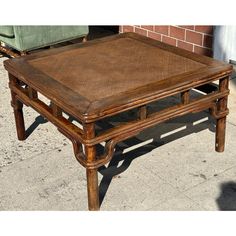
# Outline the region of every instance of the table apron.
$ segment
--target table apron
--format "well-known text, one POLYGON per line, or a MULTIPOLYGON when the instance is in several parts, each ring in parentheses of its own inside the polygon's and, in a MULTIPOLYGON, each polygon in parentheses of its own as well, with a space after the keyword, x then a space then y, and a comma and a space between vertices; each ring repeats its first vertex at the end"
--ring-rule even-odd
POLYGON ((10 89, 15 93, 16 93, 16 98, 26 105, 31 107, 48 120, 61 130, 62 130, 67 133, 74 139, 84 144, 83 130, 80 129, 63 117, 58 117, 53 115, 53 111, 45 104, 39 100, 37 99, 29 99, 27 95, 22 91, 18 88, 10 85, 10 89))
POLYGON ((208 94, 203 97, 199 99, 194 100, 186 104, 177 105, 149 115, 144 119, 129 122, 114 128, 108 130, 91 139, 85 139, 83 131, 62 117, 55 117, 49 107, 39 100, 35 99, 29 99, 27 95, 22 91, 18 88, 10 85, 11 90, 16 93, 16 97, 26 105, 30 106, 56 126, 63 132, 65 133, 73 139, 83 144, 88 146, 92 146, 115 138, 119 141, 122 141, 116 137, 123 137, 123 140, 133 136, 135 132, 137 134, 145 129, 160 123, 189 113, 194 113, 202 111, 210 108, 212 114, 215 118, 219 118, 228 114, 228 110, 222 112, 218 112, 216 106, 216 101, 221 98, 225 97, 229 95, 229 90, 219 91, 208 94))
POLYGON ((91 140, 86 140, 85 143, 87 145, 94 145, 108 140, 116 137, 122 135, 134 132, 138 133, 150 127, 165 121, 190 113, 196 113, 207 109, 211 109, 211 113, 215 118, 219 118, 228 115, 228 108, 226 111, 218 112, 216 106, 216 101, 221 98, 225 97, 229 95, 229 89, 221 92, 216 92, 206 95, 202 98, 195 100, 186 104, 177 105, 170 108, 165 109, 159 112, 156 112, 150 115, 145 119, 129 122, 118 127, 116 127, 102 133, 93 139, 91 140))

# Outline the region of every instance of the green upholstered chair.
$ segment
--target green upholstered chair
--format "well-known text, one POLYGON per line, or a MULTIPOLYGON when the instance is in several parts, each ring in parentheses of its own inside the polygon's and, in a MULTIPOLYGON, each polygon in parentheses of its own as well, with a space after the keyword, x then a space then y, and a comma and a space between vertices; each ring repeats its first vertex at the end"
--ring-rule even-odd
POLYGON ((0 50, 6 53, 11 56, 17 56, 17 53, 14 53, 13 50, 9 50, 9 48, 14 49, 18 52, 23 54, 29 51, 60 43, 78 38, 86 37, 88 33, 88 26, 0 26, 0 40, 1 44, 0 46, 0 50))

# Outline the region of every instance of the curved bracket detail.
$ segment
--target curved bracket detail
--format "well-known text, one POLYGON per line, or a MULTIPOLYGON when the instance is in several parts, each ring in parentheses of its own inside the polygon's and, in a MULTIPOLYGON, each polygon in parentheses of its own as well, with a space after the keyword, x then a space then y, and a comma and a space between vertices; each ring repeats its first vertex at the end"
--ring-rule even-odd
MULTIPOLYGON (((96 169, 101 166, 105 165, 107 163, 112 159, 115 149, 116 144, 130 137, 137 135, 140 131, 137 131, 127 132, 121 135, 115 137, 106 142, 106 144, 104 148, 104 153, 96 158, 96 160, 92 162, 88 162, 85 154, 83 150, 83 144, 70 135, 69 133, 59 128, 57 129, 72 141, 73 146, 74 154, 78 162, 83 166, 88 169, 96 169)), ((208 103, 208 107, 212 116, 217 119, 227 116, 229 112, 228 108, 223 111, 220 111, 217 106, 217 102, 209 104, 208 103)))
POLYGON ((223 111, 219 111, 217 108, 217 103, 214 104, 214 105, 209 108, 210 112, 211 115, 216 119, 217 119, 227 116, 229 114, 229 110, 228 108, 223 111))
POLYGON ((134 136, 138 134, 138 132, 132 132, 116 137, 112 139, 107 142, 104 148, 104 154, 98 156, 94 162, 90 163, 87 162, 86 155, 85 155, 83 150, 82 143, 76 140, 72 137, 65 131, 59 128, 58 130, 62 133, 68 138, 72 141, 74 153, 77 160, 81 165, 88 169, 96 169, 101 166, 105 165, 107 163, 112 159, 115 149, 116 144, 132 136, 134 136))
POLYGON ((112 159, 115 149, 116 144, 132 136, 134 136, 138 134, 139 132, 135 131, 137 132, 128 133, 120 136, 118 136, 112 139, 107 142, 104 148, 104 154, 101 155, 97 157, 95 161, 91 163, 89 163, 86 161, 86 157, 84 153, 82 148, 82 144, 76 141, 77 140, 72 140, 73 145, 74 149, 75 156, 79 163, 88 169, 96 169, 101 166, 105 165, 107 163, 112 159))

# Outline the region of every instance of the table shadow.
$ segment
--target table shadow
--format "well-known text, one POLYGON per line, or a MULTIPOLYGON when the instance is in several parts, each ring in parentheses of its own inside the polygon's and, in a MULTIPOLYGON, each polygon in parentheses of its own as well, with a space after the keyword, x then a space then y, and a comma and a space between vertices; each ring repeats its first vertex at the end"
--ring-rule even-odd
POLYGON ((37 116, 32 124, 27 128, 25 132, 26 136, 26 138, 28 138, 36 128, 40 125, 48 122, 47 119, 46 120, 43 116, 39 115, 40 116, 37 116))
POLYGON ((219 196, 216 200, 216 202, 218 206, 219 210, 226 211, 235 211, 236 209, 236 182, 230 181, 229 182, 225 182, 220 185, 220 187, 221 191, 219 196))
MULTIPOLYGON (((103 176, 99 186, 99 191, 100 205, 102 204, 111 182, 114 177, 118 177, 121 173, 128 169, 133 160, 141 156, 150 152, 154 149, 178 139, 193 133, 197 133, 208 128, 211 132, 215 132, 215 123, 213 119, 208 112, 201 112, 201 113, 191 114, 176 118, 155 126, 144 131, 140 135, 126 140, 117 144, 115 153, 112 159, 107 166, 103 166, 98 169, 99 173, 103 176), (139 144, 140 146, 130 151, 123 153, 127 147, 131 147, 139 144), (149 140, 151 141, 149 143, 142 146, 142 143, 149 140), (196 124, 195 123, 202 119, 204 119, 203 121, 196 124), (121 165, 118 164, 122 161, 121 165), (155 137, 152 135, 155 134, 155 137)), ((97 153, 102 153, 104 148, 104 147, 98 144, 97 149, 97 153)), ((214 141, 212 141, 212 145, 214 146, 214 141)), ((103 123, 102 126, 107 125, 103 123)), ((112 126, 110 124, 110 129, 112 126)))

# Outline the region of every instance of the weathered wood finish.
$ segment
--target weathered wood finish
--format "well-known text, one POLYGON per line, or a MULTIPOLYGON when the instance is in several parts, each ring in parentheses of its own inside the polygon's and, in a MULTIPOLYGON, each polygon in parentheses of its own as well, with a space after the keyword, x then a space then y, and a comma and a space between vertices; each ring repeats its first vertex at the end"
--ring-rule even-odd
MULTIPOLYGON (((11 48, 10 48, 0 45, 0 52, 4 53, 5 54, 9 57, 13 58, 17 58, 18 57, 27 55, 30 52, 26 51, 17 51, 11 48)), ((66 45, 67 45, 71 42, 69 41, 70 42, 59 43, 61 46, 66 45)), ((82 42, 86 42, 87 40, 87 36, 86 36, 82 38, 82 42)), ((47 49, 51 47, 52 46, 47 46, 43 48, 47 48, 47 49)))
POLYGON ((7 55, 13 58, 19 57, 21 55, 17 53, 16 53, 12 50, 6 47, 3 47, 1 44, 0 47, 0 52, 2 52, 7 55))
MULTIPOLYGON (((227 105, 227 96, 229 95, 228 78, 232 71, 232 67, 228 65, 203 56, 198 55, 134 34, 129 33, 84 43, 37 53, 20 58, 4 62, 5 67, 9 71, 10 87, 12 94, 12 105, 14 109, 18 138, 21 140, 25 139, 25 130, 22 109, 23 104, 33 108, 48 120, 58 127, 58 130, 72 141, 75 157, 86 169, 88 198, 88 206, 90 210, 99 210, 98 168, 108 163, 113 156, 115 145, 119 142, 136 135, 147 128, 176 117, 209 109, 213 117, 217 120, 215 145, 218 152, 224 151, 225 135, 225 123, 228 112, 227 105), (36 69, 30 62, 40 60, 46 63, 51 60, 51 56, 59 56, 63 53, 76 55, 74 50, 78 50, 79 55, 83 58, 83 52, 77 49, 86 48, 84 56, 91 52, 94 60, 100 62, 96 58, 95 48, 108 42, 123 38, 136 41, 148 47, 157 47, 161 55, 168 55, 169 60, 171 56, 175 54, 188 60, 181 59, 182 63, 173 65, 175 71, 181 71, 180 67, 188 68, 187 63, 191 64, 191 70, 178 75, 171 74, 171 66, 167 67, 168 71, 163 71, 156 82, 154 78, 151 83, 142 82, 142 78, 134 79, 141 86, 136 88, 133 84, 125 83, 131 88, 126 91, 109 96, 102 94, 96 95, 100 90, 100 82, 113 75, 114 71, 108 69, 104 78, 100 72, 96 86, 91 85, 92 91, 88 91, 88 96, 79 93, 77 84, 81 75, 77 70, 75 74, 79 75, 75 82, 70 75, 74 72, 70 66, 74 64, 72 56, 69 67, 61 68, 56 65, 48 71, 63 79, 61 73, 66 73, 69 80, 67 86, 63 85, 64 81, 60 82, 47 74, 44 69, 36 69), (95 123, 99 120, 134 108, 138 108, 138 118, 96 134, 95 129, 95 123), (149 114, 147 107, 149 103, 177 94, 181 95, 180 104, 149 114), (194 88, 207 94, 195 99, 190 99, 189 91, 194 88), (74 117, 82 124, 82 129, 63 117, 64 112, 74 117), (97 155, 95 145, 102 143, 106 142, 103 155, 97 155), (37 97, 40 92, 51 101, 50 105, 46 105, 37 97), (219 80, 219 89, 209 83, 219 80), (198 62, 195 65, 191 60, 198 62), (59 74, 55 73, 60 70, 59 74), (163 77, 166 73, 167 77, 163 77)), ((153 68, 148 68, 144 65, 140 70, 149 72, 153 68)), ((76 70, 81 61, 75 59, 74 69, 76 70)), ((104 53, 109 56, 109 48, 103 47, 104 53)), ((118 70, 116 75, 123 79, 126 74, 121 75, 118 70)), ((114 84, 110 83, 110 89, 114 89, 114 84)), ((107 68, 101 65, 100 69, 107 68)), ((120 51, 114 51, 119 55, 120 51)), ((88 77, 87 83, 91 83, 88 77)), ((114 59, 112 54, 110 60, 114 59)))
POLYGON ((182 92, 181 95, 181 100, 183 104, 188 104, 190 100, 189 94, 189 90, 182 92))
MULTIPOLYGON (((225 144, 225 139, 226 121, 226 116, 224 116, 222 117, 217 119, 216 124, 216 138, 215 145, 216 151, 221 152, 225 151, 224 150, 225 144)), ((224 96, 226 97, 219 98, 217 105, 218 105, 217 108, 218 112, 223 112, 227 110, 227 104, 228 96, 224 96)), ((219 82, 219 91, 222 92, 228 89, 229 79, 230 78, 221 78, 219 82)))
POLYGON ((147 118, 147 108, 145 104, 143 107, 142 105, 139 109, 139 116, 141 120, 143 120, 147 118))
MULTIPOLYGON (((19 140, 25 140, 26 137, 25 132, 25 127, 23 113, 23 103, 19 100, 17 98, 17 94, 13 91, 11 91, 11 95, 12 99, 11 104, 13 108, 14 112, 15 122, 16 124, 17 136, 19 140)), ((19 83, 19 81, 15 77, 10 74, 9 75, 9 85, 15 87, 13 86, 17 86, 19 83)))
MULTIPOLYGON (((99 199, 98 180, 98 175, 97 170, 96 168, 92 169, 87 168, 86 170, 87 178, 87 182, 88 200, 88 204, 89 210, 99 210, 99 199)), ((85 151, 86 161, 89 163, 93 164, 96 160, 96 149, 95 145, 93 146, 86 146, 85 144, 85 151)), ((84 129, 85 137, 88 139, 93 139, 95 136, 95 130, 94 123, 90 123, 88 124, 84 124, 84 129)))

